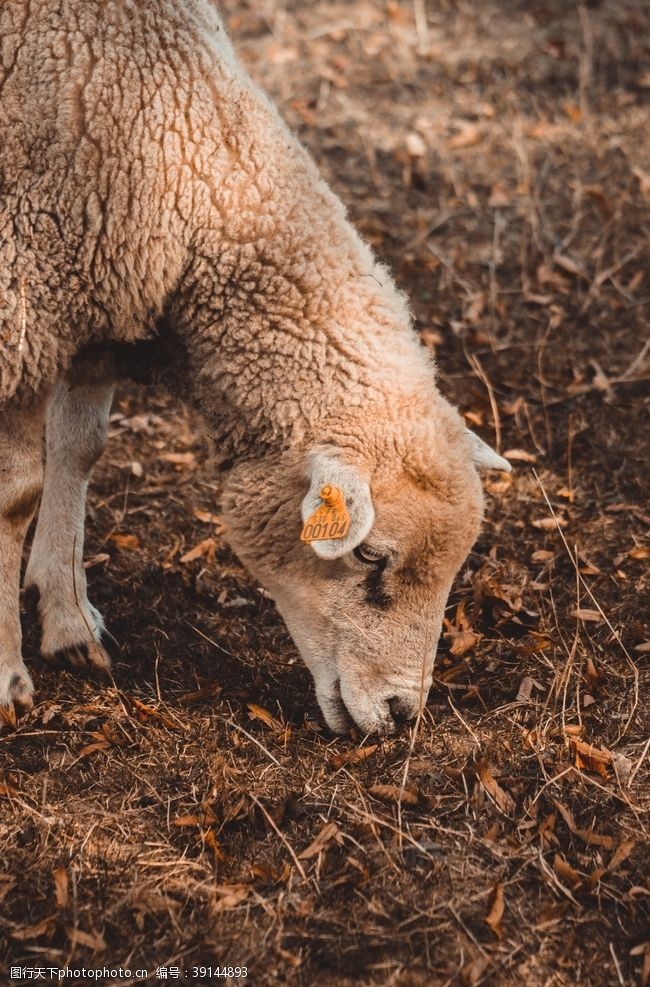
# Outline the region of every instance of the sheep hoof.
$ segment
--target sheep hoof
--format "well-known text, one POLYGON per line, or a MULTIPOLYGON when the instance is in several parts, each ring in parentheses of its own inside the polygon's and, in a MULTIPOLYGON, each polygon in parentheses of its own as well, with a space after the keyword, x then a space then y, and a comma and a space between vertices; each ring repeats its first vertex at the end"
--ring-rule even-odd
POLYGON ((89 668, 102 672, 109 673, 111 668, 111 659, 106 649, 96 641, 82 642, 75 645, 61 648, 50 654, 44 653, 43 657, 47 662, 59 665, 64 664, 76 669, 89 668))
POLYGON ((32 697, 34 689, 30 676, 23 662, 19 661, 3 664, 0 660, 0 729, 5 726, 16 726, 19 715, 31 709, 33 705, 32 697))

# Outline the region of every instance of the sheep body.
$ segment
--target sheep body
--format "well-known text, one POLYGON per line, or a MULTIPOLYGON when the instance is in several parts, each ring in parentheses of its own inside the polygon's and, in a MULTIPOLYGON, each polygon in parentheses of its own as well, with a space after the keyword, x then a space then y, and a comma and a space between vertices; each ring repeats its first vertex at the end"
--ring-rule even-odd
POLYGON ((88 474, 105 441, 113 385, 98 353, 119 349, 134 366, 146 347, 169 384, 205 415, 215 436, 217 456, 230 463, 222 502, 231 544, 259 581, 270 591, 315 679, 316 691, 329 726, 344 731, 351 715, 363 731, 394 729, 393 716, 413 715, 426 694, 448 589, 478 531, 483 502, 475 465, 506 466, 489 448, 469 442, 460 416, 438 393, 429 356, 418 342, 405 299, 346 218, 344 209, 275 108, 238 64, 214 6, 206 0, 108 0, 94 4, 81 0, 8 0, 0 6, 0 449, 0 572, 10 589, 0 601, 0 706, 28 702, 33 688, 21 657, 18 600, 20 547, 38 498, 43 403, 50 392, 44 492, 25 584, 39 590, 43 654, 106 669, 102 618, 87 599, 83 558, 83 516, 88 474), (313 510, 324 484, 339 488, 352 518, 345 536, 307 545, 300 540, 300 520, 313 510), (357 550, 370 537, 372 572, 357 550))
POLYGON ((0 297, 3 301, 0 361, 0 401, 18 392, 38 394, 67 368, 76 353, 91 342, 126 342, 150 338, 165 315, 188 353, 196 400, 207 410, 231 456, 250 444, 261 429, 274 442, 310 432, 329 406, 350 401, 350 383, 379 392, 386 383, 396 388, 395 371, 408 383, 411 401, 419 383, 425 402, 434 398, 431 369, 414 337, 404 299, 345 218, 343 207, 319 176, 311 159, 237 62, 213 5, 197 0, 88 4, 75 0, 54 7, 45 0, 13 0, 0 11, 3 45, 0 123, 5 140, 0 151, 0 297))

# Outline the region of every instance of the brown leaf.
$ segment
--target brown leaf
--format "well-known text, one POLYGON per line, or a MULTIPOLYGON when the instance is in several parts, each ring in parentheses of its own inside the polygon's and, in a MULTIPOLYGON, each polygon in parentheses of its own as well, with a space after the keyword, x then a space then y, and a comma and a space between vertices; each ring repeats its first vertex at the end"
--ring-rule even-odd
POLYGON ((106 949, 106 943, 103 937, 97 932, 86 932, 78 928, 68 926, 64 929, 72 945, 83 945, 95 951, 102 951, 106 949))
POLYGON ((5 797, 7 798, 18 795, 18 790, 8 782, 0 781, 0 797, 5 797))
POLYGON ((331 760, 332 766, 337 770, 346 765, 354 764, 364 760, 371 756, 378 749, 378 745, 374 744, 359 748, 349 751, 332 755, 331 760))
POLYGON ((42 936, 50 938, 55 928, 57 921, 57 914, 55 913, 30 926, 20 929, 11 932, 12 938, 23 941, 40 938, 42 936))
POLYGON ((375 784, 368 791, 376 797, 384 801, 396 803, 403 803, 409 805, 417 805, 419 798, 418 793, 410 789, 403 789, 399 786, 387 784, 375 784))
POLYGON ((217 548, 217 543, 215 539, 211 537, 205 539, 200 542, 192 549, 183 554, 180 558, 180 563, 185 564, 194 561, 205 556, 208 563, 213 563, 217 548))
POLYGON ((454 623, 445 618, 444 623, 446 628, 445 636, 451 639, 450 654, 457 657, 463 655, 474 647, 481 640, 481 635, 473 631, 471 627, 471 622, 465 614, 465 600, 457 605, 454 623))
POLYGON ((64 867, 58 867, 52 873, 54 882, 55 896, 56 903, 60 909, 66 908, 68 903, 68 888, 69 884, 68 873, 64 867))
POLYGON ((498 939, 502 939, 502 921, 505 907, 504 888, 502 882, 498 882, 493 888, 492 897, 492 903, 485 920, 492 930, 495 935, 498 939))
POLYGON ((603 618, 602 614, 597 610, 586 608, 579 608, 571 611, 571 616, 575 617, 585 622, 601 622, 603 618))
POLYGON ((190 814, 180 816, 173 820, 173 825, 179 827, 186 827, 199 826, 200 822, 198 816, 190 814))
POLYGON ((209 805, 203 805, 201 813, 195 814, 189 814, 176 817, 173 821, 173 825, 181 828, 188 827, 199 826, 197 827, 210 826, 217 822, 217 818, 213 811, 209 805))
POLYGON ((128 534, 112 533, 109 540, 114 543, 119 550, 131 551, 140 548, 140 540, 136 535, 128 534))
POLYGON ((176 453, 172 452, 159 455, 160 460, 174 465, 177 471, 192 469, 196 466, 196 457, 193 452, 189 451, 184 453, 176 453))
POLYGON ((251 876, 260 880, 268 884, 286 883, 291 875, 291 869, 288 863, 285 862, 283 869, 279 870, 264 862, 256 862, 250 865, 251 876))
POLYGON ((612 764, 612 756, 609 751, 596 748, 590 744, 575 738, 570 738, 570 746, 574 752, 576 764, 578 768, 594 772, 605 778, 608 777, 606 766, 612 764))
POLYGON ((180 698, 180 701, 187 703, 197 702, 213 698, 217 696, 222 692, 223 686, 218 682, 212 682, 197 690, 183 694, 180 698))
POLYGON ((621 841, 612 856, 607 866, 607 871, 611 873, 621 865, 631 854, 637 843, 636 838, 628 838, 621 841))
POLYGON ((477 768, 478 776, 485 790, 499 810, 507 814, 514 812, 515 808, 515 802, 511 795, 500 786, 492 774, 486 759, 482 757, 478 763, 477 768))
POLYGON ((557 902, 548 906, 541 911, 538 922, 532 928, 538 930, 544 929, 563 921, 570 904, 563 902, 557 902))
POLYGON ((554 560, 556 556, 554 552, 547 550, 543 550, 542 549, 534 551, 530 559, 535 562, 546 562, 554 560))
POLYGON ((247 707, 249 711, 251 719, 259 719, 267 726, 273 730, 279 732, 285 731, 284 725, 264 708, 256 704, 248 703, 247 707))
POLYGON ((176 729, 180 726, 178 722, 152 706, 145 704, 133 696, 127 696, 127 698, 139 714, 138 719, 143 723, 150 719, 156 720, 165 726, 170 729, 176 729))
POLYGON ((555 854, 554 861, 554 870, 559 880, 563 883, 569 886, 570 890, 575 890, 582 882, 582 878, 574 868, 559 854, 555 854))
POLYGON ((217 860, 223 861, 227 859, 226 855, 222 849, 216 836, 212 828, 208 828, 203 834, 203 839, 206 846, 210 849, 217 860))
POLYGON ((234 908, 242 902, 249 895, 249 888, 240 884, 241 885, 222 886, 215 889, 216 893, 221 897, 211 903, 210 910, 213 914, 219 914, 234 908))
POLYGON ((310 845, 298 855, 298 860, 308 860, 318 855, 336 835, 339 831, 338 826, 333 821, 329 821, 321 830, 310 845))
POLYGON ((77 760, 84 758, 97 751, 105 751, 110 749, 111 745, 109 741, 105 740, 100 740, 87 745, 83 748, 77 756, 77 760))
POLYGON ((557 800, 554 800, 554 804, 562 816, 571 833, 579 837, 584 842, 589 845, 600 846, 607 849, 613 849, 616 844, 615 838, 604 834, 599 834, 591 830, 584 829, 577 826, 573 816, 569 809, 557 800))
POLYGON ((546 517, 532 520, 531 525, 539 530, 546 530, 544 531, 554 530, 558 527, 563 528, 567 526, 567 521, 556 516, 557 517, 546 517))
POLYGON ((202 509, 195 509, 192 514, 195 518, 203 523, 209 523, 221 526, 223 523, 221 516, 202 509))

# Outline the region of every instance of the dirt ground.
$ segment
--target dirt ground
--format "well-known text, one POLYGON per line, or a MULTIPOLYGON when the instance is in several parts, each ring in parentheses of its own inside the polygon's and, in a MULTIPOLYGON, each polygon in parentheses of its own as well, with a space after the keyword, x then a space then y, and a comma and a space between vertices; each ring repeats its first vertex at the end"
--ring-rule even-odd
POLYGON ((36 707, 30 717, 0 734, 0 984, 10 983, 10 967, 114 967, 179 969, 192 983, 228 982, 192 972, 193 966, 246 966, 253 985, 524 985, 606 987, 650 982, 648 611, 648 227, 650 187, 650 13, 644 0, 594 3, 367 0, 351 3, 228 0, 222 6, 241 55, 307 145, 361 229, 411 298, 424 344, 436 349, 441 387, 478 431, 513 460, 514 472, 488 478, 488 510, 482 536, 455 583, 429 701, 419 726, 389 740, 335 739, 321 725, 309 676, 272 605, 225 546, 208 440, 193 417, 159 393, 126 389, 117 396, 108 451, 92 479, 86 552, 91 595, 120 644, 112 685, 42 663, 32 618, 25 616, 26 654, 38 687, 36 707))

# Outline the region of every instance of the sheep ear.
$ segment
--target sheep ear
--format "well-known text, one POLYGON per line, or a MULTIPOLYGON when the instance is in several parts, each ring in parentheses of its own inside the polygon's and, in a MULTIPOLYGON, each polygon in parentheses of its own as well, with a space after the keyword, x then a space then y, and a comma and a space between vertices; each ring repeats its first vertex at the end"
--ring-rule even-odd
POLYGON ((310 488, 303 500, 301 510, 303 525, 301 537, 320 558, 331 560, 342 557, 359 545, 367 536, 374 522, 374 511, 368 482, 357 467, 342 463, 333 456, 318 452, 311 459, 310 488), (328 513, 326 505, 330 502, 334 505, 328 513))
POLYGON ((512 468, 510 462, 497 453, 477 435, 467 428, 466 432, 470 441, 471 445, 474 464, 479 471, 493 469, 510 472, 512 468))

